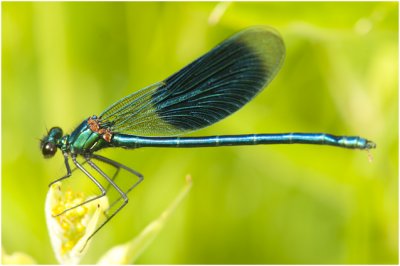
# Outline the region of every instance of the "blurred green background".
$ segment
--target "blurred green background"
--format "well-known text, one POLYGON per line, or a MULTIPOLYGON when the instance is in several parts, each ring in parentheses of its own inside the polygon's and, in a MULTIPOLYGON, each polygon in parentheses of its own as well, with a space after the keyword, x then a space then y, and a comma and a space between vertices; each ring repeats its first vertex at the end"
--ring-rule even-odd
POLYGON ((109 248, 132 238, 161 213, 183 187, 185 174, 191 173, 194 185, 189 195, 175 212, 159 236, 136 263, 234 264, 238 263, 287 264, 398 263, 398 2, 252 3, 157 3, 104 2, 98 3, 2 2, 2 246, 8 252, 22 251, 34 257, 38 263, 55 263, 45 225, 44 202, 49 182, 64 175, 65 169, 60 152, 51 160, 43 159, 39 147, 39 140, 51 126, 60 126, 68 133, 90 115, 98 114, 112 103, 136 90, 165 78, 209 50, 216 44, 241 29, 252 25, 265 24, 278 29, 285 40, 287 55, 283 68, 267 89, 238 113, 213 126, 190 135, 296 132, 322 132, 344 135, 358 135, 374 140, 378 148, 370 152, 374 159, 369 163, 367 152, 319 146, 285 145, 191 149, 173 149, 105 150, 102 154, 130 166, 145 175, 145 181, 131 193, 129 205, 95 237, 90 250, 83 262, 93 263, 109 248))

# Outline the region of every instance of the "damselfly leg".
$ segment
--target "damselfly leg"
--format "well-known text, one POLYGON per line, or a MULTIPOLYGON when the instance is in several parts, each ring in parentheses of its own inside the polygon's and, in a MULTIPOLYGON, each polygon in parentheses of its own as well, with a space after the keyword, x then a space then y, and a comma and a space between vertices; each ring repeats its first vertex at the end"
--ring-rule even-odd
POLYGON ((56 217, 62 215, 76 208, 98 199, 106 195, 110 190, 112 186, 118 194, 118 197, 112 202, 104 212, 106 218, 88 238, 87 241, 92 237, 112 218, 128 203, 128 199, 127 194, 131 191, 143 180, 143 176, 134 170, 122 164, 102 156, 93 154, 88 154, 83 156, 85 160, 82 163, 78 162, 76 155, 71 155, 71 158, 75 166, 72 171, 68 161, 69 157, 66 153, 65 156, 65 163, 67 171, 66 175, 50 183, 50 186, 55 183, 70 177, 75 170, 78 169, 84 173, 100 190, 100 194, 81 203, 66 209, 53 216, 56 217), (121 169, 125 170, 139 179, 134 184, 129 186, 125 191, 118 186, 115 181, 120 172, 121 169), (108 174, 107 174, 96 164, 91 160, 96 160, 112 167, 116 169, 111 178, 108 174), (83 165, 86 163, 102 177, 106 180, 107 184, 106 188, 100 183, 96 177, 87 170, 83 165), (122 201, 121 205, 113 209, 114 206, 121 201, 122 201))
MULTIPOLYGON (((87 163, 103 177, 107 180, 110 187, 110 185, 119 193, 120 197, 115 200, 109 207, 105 212, 106 220, 98 226, 98 228, 87 238, 86 243, 103 227, 128 203, 128 199, 127 194, 143 180, 143 176, 139 173, 128 167, 124 165, 102 156, 92 154, 85 157, 87 163), (119 172, 121 168, 138 177, 138 181, 128 188, 128 190, 124 192, 114 181, 119 172), (114 174, 112 178, 111 178, 98 167, 91 159, 94 159, 103 162, 112 166, 118 170, 114 174), (122 204, 120 206, 110 213, 107 213, 118 201, 123 200, 122 204)), ((105 195, 101 195, 97 198, 103 196, 105 195)))
MULTIPOLYGON (((76 167, 76 168, 72 170, 78 169, 81 170, 99 189, 101 192, 101 194, 97 195, 94 197, 70 208, 68 208, 61 212, 55 215, 55 217, 62 215, 71 210, 84 205, 88 203, 98 199, 106 195, 106 190, 96 178, 85 169, 82 165, 87 162, 89 162, 90 161, 86 158, 85 157, 86 161, 82 163, 82 164, 77 161, 76 156, 77 155, 72 155, 71 158, 74 163, 76 167)), ((72 172, 68 164, 68 160, 66 160, 67 175, 51 183, 52 184, 57 181, 57 182, 67 178, 71 176, 72 172)))
POLYGON ((68 153, 64 153, 63 155, 64 157, 64 161, 66 168, 67 172, 66 175, 62 176, 62 177, 55 180, 50 183, 49 186, 50 187, 54 184, 65 179, 70 177, 73 174, 71 173, 77 169, 76 166, 71 172, 71 169, 68 162, 69 158, 68 153))
MULTIPOLYGON (((111 186, 118 186, 115 184, 115 180, 118 175, 121 168, 132 174, 138 178, 138 180, 123 193, 127 194, 135 188, 138 184, 142 182, 144 178, 142 174, 122 164, 108 158, 99 155, 93 154, 92 153, 90 159, 94 159, 100 161, 116 168, 117 169, 107 186, 107 192, 111 186)), ((110 204, 109 209, 111 209, 116 203, 122 199, 124 198, 122 196, 120 197, 110 204)), ((122 190, 118 189, 117 189, 118 192, 122 190)))

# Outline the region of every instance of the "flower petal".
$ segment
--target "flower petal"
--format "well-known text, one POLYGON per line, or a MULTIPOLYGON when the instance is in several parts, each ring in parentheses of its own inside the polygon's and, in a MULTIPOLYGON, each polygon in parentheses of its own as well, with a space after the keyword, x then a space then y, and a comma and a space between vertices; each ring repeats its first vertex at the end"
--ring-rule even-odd
POLYGON ((67 190, 65 193, 61 188, 61 182, 57 182, 51 186, 48 192, 45 206, 46 220, 50 237, 54 252, 58 261, 62 264, 78 264, 88 249, 89 239, 96 229, 98 224, 101 219, 105 218, 104 212, 108 207, 108 200, 105 196, 77 207, 74 207, 90 199, 84 197, 83 193, 67 190))

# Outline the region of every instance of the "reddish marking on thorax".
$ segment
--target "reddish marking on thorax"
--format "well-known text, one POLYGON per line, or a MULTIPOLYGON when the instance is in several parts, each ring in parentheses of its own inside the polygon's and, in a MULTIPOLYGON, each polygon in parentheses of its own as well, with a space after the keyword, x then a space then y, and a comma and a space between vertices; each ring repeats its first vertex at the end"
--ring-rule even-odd
POLYGON ((112 133, 109 128, 101 128, 98 132, 101 136, 102 134, 103 139, 108 142, 111 142, 112 134, 112 133))
POLYGON ((93 132, 98 132, 100 128, 98 121, 98 119, 94 119, 91 117, 89 117, 88 122, 88 124, 90 128, 93 132))
POLYGON ((113 135, 111 130, 109 128, 105 128, 101 126, 99 119, 92 116, 88 118, 88 123, 89 127, 93 132, 97 133, 102 136, 103 139, 107 142, 111 142, 111 139, 113 135))

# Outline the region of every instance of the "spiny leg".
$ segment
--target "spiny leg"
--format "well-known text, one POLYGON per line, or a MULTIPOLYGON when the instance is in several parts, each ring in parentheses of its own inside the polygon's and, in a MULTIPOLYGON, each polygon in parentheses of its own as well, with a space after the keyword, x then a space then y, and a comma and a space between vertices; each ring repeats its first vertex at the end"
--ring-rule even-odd
POLYGON ((143 180, 143 175, 140 173, 122 164, 108 158, 96 154, 92 154, 91 157, 91 158, 96 159, 105 163, 107 163, 117 168, 122 168, 136 176, 141 180, 138 183, 143 180))
MULTIPOLYGON (((95 196, 95 197, 74 206, 65 210, 58 214, 54 215, 54 217, 60 216, 61 215, 71 210, 84 205, 90 202, 98 199, 106 195, 106 191, 99 181, 94 178, 96 177, 92 176, 78 161, 77 162, 76 155, 72 155, 71 157, 77 169, 81 170, 86 176, 88 176, 91 181, 100 189, 101 193, 100 195, 95 196)), ((87 160, 83 163, 90 162, 88 159, 88 158, 84 158, 87 160)), ((71 176, 71 169, 69 173, 71 176)), ((64 179, 67 177, 64 177, 60 179, 64 179)), ((58 182, 60 180, 59 178, 58 182)))
MULTIPOLYGON (((54 184, 67 178, 71 176, 73 172, 80 168, 75 166, 71 171, 71 169, 68 161, 69 157, 67 153, 64 153, 64 160, 67 172, 64 176, 55 180, 50 183, 49 182, 49 187, 50 187, 54 184)), ((82 167, 85 163, 87 163, 86 159, 82 164, 81 162, 82 167)))
MULTIPOLYGON (((95 159, 108 164, 115 168, 116 170, 113 175, 111 179, 115 184, 115 180, 119 173, 121 168, 119 164, 112 164, 108 162, 97 158, 98 156, 95 155, 91 155, 91 159, 95 159)), ((112 186, 110 182, 108 182, 106 189, 106 191, 109 191, 110 187, 112 186)), ((106 157, 101 157, 104 158, 106 157)))
POLYGON ((142 175, 134 170, 124 165, 112 160, 102 156, 98 155, 91 154, 86 156, 86 160, 91 166, 94 169, 106 179, 117 191, 120 195, 120 198, 115 201, 110 205, 109 209, 119 201, 122 199, 124 200, 121 206, 116 209, 111 215, 107 216, 107 218, 87 239, 85 244, 82 249, 83 250, 90 239, 108 222, 127 204, 129 199, 126 194, 132 190, 135 187, 144 179, 142 175), (119 169, 121 168, 131 173, 140 179, 124 193, 113 180, 113 178, 111 178, 106 174, 94 163, 89 159, 95 159, 103 162, 115 167, 115 168, 119 169))
MULTIPOLYGON (((107 180, 117 191, 120 195, 120 199, 116 200, 118 201, 123 198, 123 202, 122 205, 118 207, 115 211, 110 214, 112 215, 107 215, 107 217, 105 221, 86 239, 86 242, 82 249, 83 250, 86 246, 90 239, 102 228, 128 203, 128 198, 126 194, 119 188, 117 184, 114 183, 112 179, 99 168, 95 163, 90 160, 91 159, 90 157, 86 157, 86 159, 89 165, 107 180)), ((108 158, 100 157, 103 158, 98 160, 106 159, 108 158)), ((107 160, 103 161, 107 163, 107 160)), ((94 155, 89 155, 92 156, 94 155)))
POLYGON ((67 173, 63 176, 62 177, 55 180, 50 183, 49 186, 50 187, 54 184, 67 178, 71 176, 73 171, 75 171, 76 168, 71 171, 71 169, 69 165, 68 159, 69 159, 68 153, 65 153, 63 154, 64 158, 64 162, 66 167, 67 173))
MULTIPOLYGON (((108 158, 98 155, 91 154, 91 158, 92 158, 110 165, 116 168, 117 170, 114 175, 111 179, 115 185, 114 181, 121 168, 138 177, 138 181, 133 184, 125 193, 126 194, 127 194, 140 183, 142 182, 144 178, 143 175, 136 171, 122 164, 108 158)), ((122 199, 124 198, 120 197, 112 203, 110 205, 109 209, 110 209, 118 202, 122 199)), ((110 182, 107 187, 107 191, 112 184, 110 182)))
MULTIPOLYGON (((120 167, 116 167, 116 170, 111 179, 115 184, 115 180, 119 173, 120 169, 120 167)), ((110 189, 111 185, 109 182, 106 188, 107 191, 110 189)), ((113 164, 112 166, 114 166, 113 164)))

